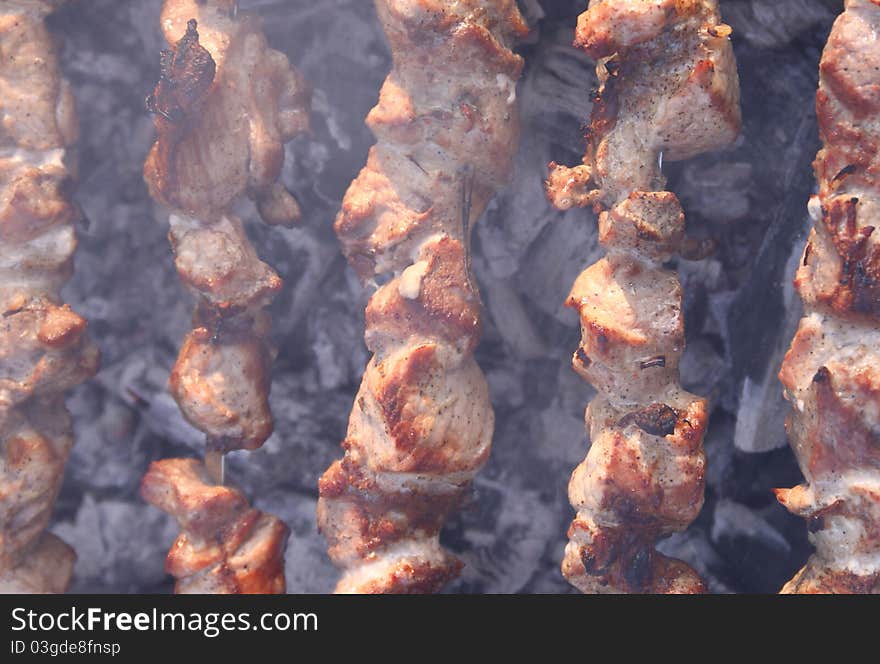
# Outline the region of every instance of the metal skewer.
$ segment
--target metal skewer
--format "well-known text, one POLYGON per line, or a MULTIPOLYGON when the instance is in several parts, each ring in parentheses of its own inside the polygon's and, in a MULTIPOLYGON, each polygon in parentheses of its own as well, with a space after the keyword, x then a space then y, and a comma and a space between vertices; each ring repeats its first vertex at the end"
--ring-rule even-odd
POLYGON ((472 164, 466 164, 461 170, 461 214, 463 230, 463 239, 465 251, 465 267, 468 284, 472 290, 475 290, 472 279, 471 256, 471 217, 472 199, 475 175, 475 170, 472 164))
POLYGON ((225 456, 223 452, 211 448, 209 440, 204 459, 205 466, 208 474, 214 483, 222 486, 225 482, 225 456))

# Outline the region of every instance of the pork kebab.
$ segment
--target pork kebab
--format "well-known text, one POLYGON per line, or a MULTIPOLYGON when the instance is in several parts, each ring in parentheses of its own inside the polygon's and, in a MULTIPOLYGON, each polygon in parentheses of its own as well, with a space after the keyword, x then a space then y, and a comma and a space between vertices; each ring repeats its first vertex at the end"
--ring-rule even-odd
POLYGON ((48 0, 9 0, 0 4, 0 593, 58 593, 67 590, 77 555, 60 539, 46 532, 74 438, 71 419, 65 405, 65 393, 97 372, 99 353, 86 334, 86 321, 61 300, 60 290, 71 274, 76 243, 75 226, 82 214, 69 197, 76 158, 71 151, 77 138, 78 126, 71 89, 60 73, 58 54, 43 19, 62 3, 48 0))
POLYGON ((569 498, 577 513, 570 527, 562 569, 567 580, 584 593, 695 593, 704 591, 703 581, 686 563, 661 555, 653 547, 660 538, 689 527, 703 504, 705 458, 702 445, 708 418, 706 400, 681 388, 678 366, 685 346, 681 286, 676 274, 663 265, 687 249, 684 214, 675 194, 667 190, 661 162, 681 160, 730 144, 740 128, 739 83, 727 26, 721 22, 716 0, 592 0, 578 21, 575 44, 594 58, 601 87, 595 100, 583 164, 570 168, 551 163, 546 193, 555 207, 592 206, 599 216, 599 239, 608 254, 579 275, 566 303, 580 314, 583 339, 573 358, 573 368, 599 391, 585 413, 591 445, 585 460, 576 468, 569 484, 569 498))
POLYGON ((269 224, 292 225, 301 215, 295 198, 278 181, 284 157, 284 143, 308 129, 309 92, 305 83, 283 54, 270 48, 257 18, 239 11, 233 0, 165 0, 160 19, 169 48, 161 54, 161 77, 147 104, 155 118, 157 139, 145 163, 144 176, 154 199, 171 210, 169 236, 179 277, 197 299, 192 331, 186 336, 171 375, 170 388, 186 419, 206 435, 205 463, 183 458, 154 462, 142 482, 142 497, 177 518, 183 531, 168 555, 167 568, 177 579, 177 593, 276 593, 285 591, 284 556, 289 529, 277 518, 250 508, 242 493, 223 484, 223 453, 260 447, 274 430, 268 399, 271 367, 275 352, 269 337, 271 324, 265 308, 283 285, 277 274, 258 257, 232 207, 245 195, 253 200, 262 219, 269 224))
POLYGON ((880 234, 875 232, 880 220, 880 128, 876 119, 880 109, 880 3, 876 0, 846 0, 845 10, 835 23, 822 56, 816 106, 822 146, 813 165, 820 190, 808 206, 813 225, 795 281, 806 312, 778 374, 793 408, 787 423, 790 442, 807 482, 793 489, 777 489, 777 497, 788 510, 806 519, 816 552, 784 588, 783 593, 880 593, 880 348, 880 234))
POLYGON ((494 421, 486 381, 473 356, 481 330, 480 296, 471 277, 468 248, 471 228, 494 193, 508 181, 519 137, 515 89, 524 62, 510 48, 527 30, 514 0, 376 0, 376 7, 391 48, 394 65, 366 122, 378 139, 365 166, 346 193, 335 228, 349 262, 363 282, 383 281, 366 306, 366 342, 373 355, 366 369, 350 417, 343 458, 332 465, 319 481, 318 525, 328 542, 331 559, 344 571, 335 591, 342 593, 424 593, 437 591, 460 572, 461 562, 441 546, 438 535, 446 519, 467 492, 474 475, 489 457, 494 421))

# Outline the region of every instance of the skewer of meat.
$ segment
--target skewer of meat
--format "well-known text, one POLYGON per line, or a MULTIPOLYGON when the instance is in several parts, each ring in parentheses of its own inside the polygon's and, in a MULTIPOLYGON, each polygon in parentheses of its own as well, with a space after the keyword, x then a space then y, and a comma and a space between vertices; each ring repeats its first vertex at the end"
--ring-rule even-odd
POLYGON ((791 489, 777 489, 777 497, 788 510, 807 519, 815 553, 781 592, 786 593, 880 593, 880 348, 880 234, 875 232, 880 216, 880 127, 875 119, 880 111, 880 4, 875 0, 846 0, 844 13, 836 20, 821 60, 817 112, 823 146, 813 164, 820 191, 809 201, 809 211, 814 223, 795 282, 806 311, 779 374, 792 408, 787 424, 790 441, 807 483, 791 489))
POLYGON ((276 273, 258 257, 232 207, 244 193, 254 200, 264 222, 291 226, 301 216, 295 199, 277 182, 284 159, 284 143, 307 129, 309 96, 305 83, 283 54, 270 49, 255 17, 239 13, 233 0, 165 0, 160 20, 170 49, 162 53, 160 80, 147 105, 154 114, 158 136, 143 170, 152 196, 171 210, 169 236, 179 276, 198 300, 192 328, 184 342, 171 375, 171 391, 188 421, 207 435, 205 466, 184 458, 153 463, 142 483, 143 498, 179 519, 183 532, 168 557, 167 568, 178 579, 177 592, 275 593, 284 591, 283 554, 289 532, 277 518, 250 509, 241 493, 224 485, 222 454, 235 449, 257 449, 271 435, 273 423, 268 401, 271 363, 275 353, 269 338, 270 322, 265 308, 283 285, 276 273))
POLYGON ((97 372, 98 350, 86 336, 86 321, 60 300, 59 290, 71 274, 76 241, 74 226, 82 214, 69 198, 72 156, 68 152, 77 139, 78 127, 71 90, 61 76, 57 53, 43 19, 61 3, 47 0, 10 0, 0 5, 0 592, 25 593, 61 593, 67 589, 77 555, 67 544, 45 531, 62 482, 65 464, 74 440, 70 417, 65 405, 65 393, 97 372))
POLYGON ((462 564, 439 544, 439 532, 489 454, 494 422, 486 381, 472 355, 480 334, 480 299, 470 274, 468 255, 470 221, 479 218, 492 194, 508 180, 518 139, 515 88, 523 63, 509 48, 528 31, 513 0, 375 0, 392 51, 393 67, 366 122, 377 138, 366 165, 347 192, 335 228, 349 262, 363 281, 385 280, 370 299, 366 312, 366 344, 373 353, 353 406, 342 459, 333 463, 319 482, 318 524, 328 542, 330 557, 343 571, 336 593, 433 593, 458 574, 462 564))
POLYGON ((578 20, 575 44, 596 60, 601 89, 595 100, 584 163, 571 169, 551 162, 547 193, 555 207, 592 206, 599 215, 599 238, 608 255, 579 275, 566 304, 579 312, 583 339, 573 358, 573 368, 599 391, 585 413, 591 444, 587 457, 572 474, 568 494, 577 514, 570 527, 562 570, 569 582, 585 593, 695 593, 705 591, 698 574, 683 562, 660 555, 654 548, 657 539, 686 528, 700 512, 703 501, 705 457, 701 446, 707 423, 707 401, 681 388, 678 367, 685 343, 678 275, 662 266, 686 248, 684 215, 676 195, 666 190, 661 160, 682 160, 731 143, 738 134, 740 123, 738 79, 727 26, 722 23, 715 0, 594 0, 578 20))

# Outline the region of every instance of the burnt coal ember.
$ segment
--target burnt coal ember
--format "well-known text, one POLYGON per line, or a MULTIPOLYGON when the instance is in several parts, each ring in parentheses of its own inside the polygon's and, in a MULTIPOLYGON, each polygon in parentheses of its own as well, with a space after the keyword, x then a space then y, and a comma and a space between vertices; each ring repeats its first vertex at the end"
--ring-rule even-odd
MULTIPOLYGON (((663 552, 681 557, 705 575, 714 592, 776 592, 808 555, 805 525, 777 506, 770 489, 799 482, 797 466, 785 443, 783 402, 776 372, 801 310, 790 284, 807 225, 805 204, 813 186, 810 164, 818 144, 813 105, 821 49, 841 2, 832 0, 721 0, 722 13, 731 27, 743 86, 744 132, 732 149, 667 167, 671 190, 679 193, 692 234, 715 239, 719 249, 703 262, 679 261, 685 294, 688 348, 682 368, 685 387, 712 398, 706 507, 692 529, 661 544, 663 552)), ((151 201, 140 174, 154 131, 143 101, 159 75, 159 1, 72 0, 51 21, 63 44, 63 67, 75 90, 81 123, 78 201, 90 221, 80 232, 75 275, 64 297, 87 318, 104 357, 101 374, 69 399, 78 434, 53 529, 79 550, 73 592, 168 592, 172 584, 161 568, 176 528, 166 516, 139 500, 138 483, 151 459, 200 453, 202 436, 184 421, 166 388, 178 345, 190 324, 191 302, 179 285, 166 239, 168 219, 151 201)), ((569 44, 584 0, 524 0, 521 5, 534 30, 520 50, 528 62, 518 93, 524 129, 514 182, 491 205, 474 232, 473 263, 486 308, 485 331, 477 358, 488 377, 497 419, 493 455, 476 481, 473 495, 443 534, 447 543, 468 565, 449 592, 571 592, 558 569, 571 512, 566 496, 567 478, 586 453, 583 410, 593 392, 569 367, 579 337, 576 316, 561 305, 579 271, 599 257, 595 219, 586 211, 555 212, 545 200, 542 184, 549 159, 578 161, 595 78, 589 61, 569 44)), ((258 252, 286 281, 272 308, 277 355, 271 398, 277 429, 262 450, 231 455, 227 474, 263 509, 277 514, 291 526, 286 570, 290 592, 328 592, 337 578, 316 528, 317 477, 339 453, 350 407, 368 356, 362 340, 366 296, 341 255, 331 226, 344 192, 363 164, 373 139, 363 123, 389 67, 389 53, 370 1, 241 0, 241 8, 262 14, 270 44, 288 55, 314 87, 312 133, 289 144, 282 183, 299 197, 305 217, 298 229, 249 227, 258 252)))

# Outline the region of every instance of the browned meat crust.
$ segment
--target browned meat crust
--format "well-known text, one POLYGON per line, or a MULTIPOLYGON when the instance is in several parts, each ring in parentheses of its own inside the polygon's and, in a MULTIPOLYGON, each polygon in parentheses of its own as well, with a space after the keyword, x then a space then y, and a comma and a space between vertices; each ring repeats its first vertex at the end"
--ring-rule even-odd
POLYGON ((664 557, 653 549, 657 539, 686 528, 700 512, 703 500, 705 457, 701 446, 708 419, 706 401, 680 388, 678 366, 685 345, 678 276, 661 266, 684 247, 684 215, 675 194, 666 191, 660 160, 679 160, 726 145, 737 136, 740 123, 738 79, 727 27, 721 23, 716 0, 593 0, 578 21, 575 43, 596 59, 601 88, 594 104, 584 163, 572 168, 550 163, 547 196, 558 209, 592 206, 599 215, 599 238, 609 254, 579 275, 566 304, 580 313, 583 339, 573 358, 574 369, 600 391, 585 413, 591 441, 588 456, 572 475, 568 495, 578 514, 571 526, 562 570, 567 579, 583 592, 694 593, 705 591, 699 576, 683 562, 664 557))
POLYGON ((880 129, 875 118, 880 106, 880 53, 875 38, 880 26, 880 4, 870 0, 847 0, 844 13, 836 20, 821 60, 817 108, 823 146, 813 163, 820 192, 810 200, 809 209, 814 223, 795 282, 807 310, 781 368, 780 377, 793 408, 787 423, 790 440, 807 483, 791 489, 777 489, 777 497, 790 511, 806 518, 816 551, 801 571, 781 590, 785 593, 880 593, 880 354, 880 239, 874 231, 880 216, 880 188, 878 184, 880 129))
POLYGON ((69 276, 76 243, 74 224, 81 218, 78 208, 68 199, 69 179, 67 148, 76 140, 77 123, 70 89, 61 76, 56 51, 42 19, 59 3, 36 0, 11 0, 0 5, 0 592, 58 593, 66 591, 76 556, 70 547, 46 532, 74 436, 64 401, 65 392, 92 376, 98 368, 98 351, 86 335, 86 321, 61 302, 59 290, 69 276))
MULTIPOLYGON (((145 179, 154 198, 171 209, 169 236, 179 277, 198 300, 191 333, 187 334, 170 377, 170 389, 186 419, 206 434, 208 450, 214 454, 260 447, 272 433, 273 422, 268 400, 271 366, 275 353, 269 339, 271 324, 265 309, 283 285, 277 274, 257 256, 240 220, 230 210, 243 194, 252 198, 266 223, 290 225, 301 216, 295 199, 277 182, 284 159, 284 143, 308 128, 309 90, 283 54, 270 49, 255 17, 236 12, 231 0, 164 0, 161 23, 170 48, 161 54, 161 78, 146 104, 154 114, 158 137, 144 165, 145 179)), ((169 556, 169 572, 178 578, 177 592, 284 592, 283 553, 287 530, 276 518, 249 509, 241 519, 230 514, 225 528, 210 535, 229 538, 208 546, 196 538, 188 526, 169 556), (233 562, 241 568, 228 571, 233 562)), ((145 497, 180 519, 180 505, 158 502, 151 481, 174 488, 175 482, 189 482, 193 491, 209 489, 192 474, 166 472, 159 480, 156 470, 145 481, 145 497)), ((193 509, 216 510, 221 508, 200 503, 195 496, 193 509)))
POLYGON ((366 370, 350 418, 343 459, 334 463, 320 480, 319 525, 328 542, 331 559, 344 570, 336 592, 373 593, 421 593, 437 591, 458 574, 462 564, 439 545, 439 533, 448 514, 459 504, 475 473, 487 459, 494 422, 486 382, 472 355, 480 334, 480 300, 470 276, 468 262, 469 220, 477 220, 494 191, 508 179, 518 138, 515 87, 523 62, 509 48, 527 30, 513 0, 376 0, 376 6, 392 50, 394 66, 367 121, 378 140, 364 168, 346 193, 335 227, 349 262, 364 282, 385 274, 392 278, 373 294, 366 311, 366 343, 374 355, 366 370))

